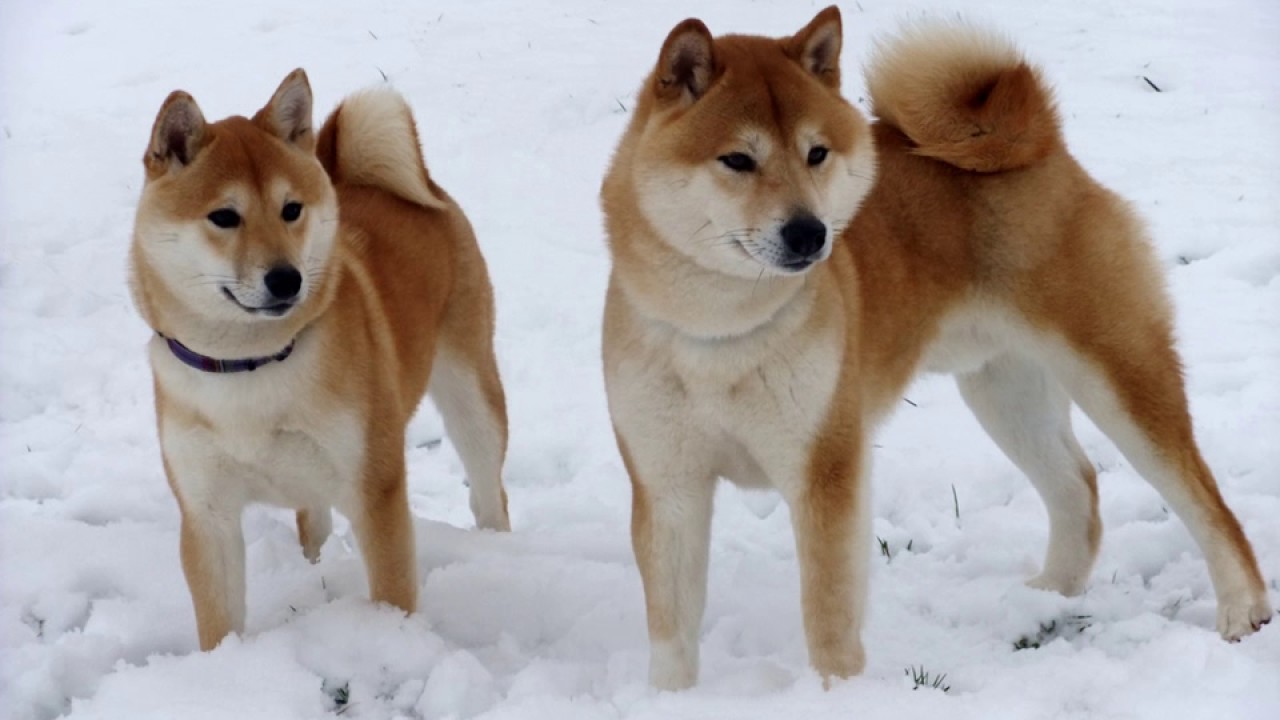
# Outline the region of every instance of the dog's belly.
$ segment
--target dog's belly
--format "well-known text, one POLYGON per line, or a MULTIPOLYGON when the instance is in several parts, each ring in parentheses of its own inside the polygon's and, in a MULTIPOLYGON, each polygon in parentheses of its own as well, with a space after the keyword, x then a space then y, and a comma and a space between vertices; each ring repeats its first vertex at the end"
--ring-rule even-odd
POLYGON ((773 487, 773 483, 752 452, 744 444, 734 437, 725 434, 720 440, 720 456, 716 465, 718 476, 744 488, 765 489, 773 487))
POLYGON ((954 312, 942 321, 935 339, 927 347, 921 361, 920 368, 927 372, 954 374, 963 374, 977 371, 993 358, 1010 349, 1012 328, 996 316, 976 309, 965 309, 954 312))

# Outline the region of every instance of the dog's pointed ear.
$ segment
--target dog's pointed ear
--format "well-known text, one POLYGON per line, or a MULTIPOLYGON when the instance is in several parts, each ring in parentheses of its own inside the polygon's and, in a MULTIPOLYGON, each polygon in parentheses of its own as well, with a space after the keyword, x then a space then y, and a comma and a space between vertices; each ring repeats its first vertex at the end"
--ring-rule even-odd
POLYGON ((663 45, 655 75, 655 93, 661 100, 678 101, 689 104, 701 97, 708 89, 717 76, 717 66, 712 35, 703 22, 697 19, 690 18, 680 23, 670 32, 663 45))
POLYGON ((313 130, 312 115, 313 95, 304 69, 298 68, 285 77, 267 104, 253 117, 253 122, 282 140, 307 152, 314 152, 316 140, 313 130))
POLYGON ((836 90, 840 90, 840 71, 839 62, 842 45, 842 22, 839 8, 833 5, 821 10, 810 23, 788 40, 788 54, 825 85, 836 90))
POLYGON ((162 104, 153 126, 148 150, 144 158, 144 165, 151 171, 160 172, 190 164, 206 143, 206 124, 202 113, 192 96, 181 90, 171 93, 162 104))

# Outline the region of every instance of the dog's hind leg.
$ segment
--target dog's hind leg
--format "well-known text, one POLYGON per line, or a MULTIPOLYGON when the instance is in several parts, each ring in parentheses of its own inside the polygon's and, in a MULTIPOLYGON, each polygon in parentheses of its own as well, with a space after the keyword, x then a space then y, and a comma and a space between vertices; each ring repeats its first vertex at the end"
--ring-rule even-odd
POLYGON ((507 497, 501 480, 508 439, 508 430, 505 397, 494 350, 495 315, 493 295, 484 259, 468 227, 468 240, 457 243, 453 260, 454 283, 441 319, 428 392, 443 418, 447 435, 458 453, 467 476, 471 507, 478 528, 510 531, 507 497))
POLYGON ((332 531, 332 517, 329 507, 313 507, 296 511, 296 522, 304 557, 312 563, 318 562, 321 548, 332 531))
POLYGON ((469 486, 471 508, 478 528, 504 531, 510 530, 507 502, 501 476, 507 441, 507 428, 504 396, 492 350, 463 354, 442 340, 433 368, 429 392, 443 418, 447 434, 461 458, 469 486))
POLYGON ((1096 333, 1073 344, 1088 351, 1064 349, 1046 355, 1071 396, 1100 428, 1107 434, 1136 469, 1158 491, 1191 532, 1205 556, 1218 600, 1217 629, 1225 639, 1236 640, 1259 629, 1273 614, 1253 551, 1236 518, 1224 502, 1215 480, 1196 444, 1186 401, 1180 364, 1168 333, 1109 333, 1096 333))
POLYGON ((461 458, 468 479, 471 508, 479 528, 506 531, 510 530, 507 499, 501 478, 508 437, 506 404, 493 346, 494 316, 492 293, 485 278, 483 259, 474 248, 467 256, 443 317, 428 392, 442 415, 447 434, 461 458))
POLYGON ((956 376, 961 395, 991 438, 1010 460, 1029 478, 1045 503, 1050 523, 1049 541, 1041 573, 1027 582, 1030 586, 1073 596, 1083 591, 1097 554, 1101 532, 1095 471, 1073 434, 1070 416, 1070 399, 1061 385, 1031 358, 1004 353, 974 372, 956 376))

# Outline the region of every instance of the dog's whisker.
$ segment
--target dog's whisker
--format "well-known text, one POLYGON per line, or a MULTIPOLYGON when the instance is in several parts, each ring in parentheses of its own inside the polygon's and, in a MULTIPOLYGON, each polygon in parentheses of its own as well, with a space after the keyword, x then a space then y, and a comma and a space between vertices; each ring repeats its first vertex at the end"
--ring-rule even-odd
POLYGON ((713 222, 708 218, 705 223, 692 233, 690 235, 688 239, 690 241, 699 234, 707 227, 713 222))
POLYGON ((706 239, 705 242, 712 243, 720 240, 729 239, 745 238, 750 237, 758 232, 758 228, 743 228, 741 229, 728 231, 706 239))

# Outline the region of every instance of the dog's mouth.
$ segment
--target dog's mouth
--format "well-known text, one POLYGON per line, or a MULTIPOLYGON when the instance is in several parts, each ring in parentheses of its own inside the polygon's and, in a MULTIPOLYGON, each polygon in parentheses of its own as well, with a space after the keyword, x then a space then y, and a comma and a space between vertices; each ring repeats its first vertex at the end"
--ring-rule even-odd
POLYGON ((251 314, 258 315, 264 315, 270 317, 281 317, 290 311, 296 305, 296 300, 279 301, 263 306, 251 306, 243 303, 226 287, 222 287, 222 292, 230 301, 243 310, 251 314))
POLYGON ((812 266, 817 262, 817 258, 799 258, 778 264, 778 267, 790 273, 797 273, 802 272, 812 266))
POLYGON ((826 258, 820 251, 804 257, 788 251, 781 252, 782 257, 769 257, 759 254, 743 240, 737 240, 736 244, 739 250, 748 258, 770 270, 783 275, 800 275, 826 258))

